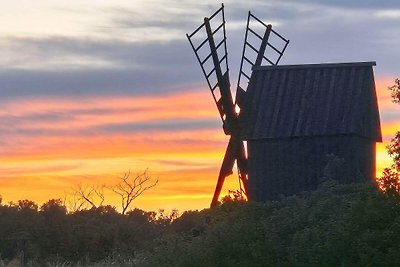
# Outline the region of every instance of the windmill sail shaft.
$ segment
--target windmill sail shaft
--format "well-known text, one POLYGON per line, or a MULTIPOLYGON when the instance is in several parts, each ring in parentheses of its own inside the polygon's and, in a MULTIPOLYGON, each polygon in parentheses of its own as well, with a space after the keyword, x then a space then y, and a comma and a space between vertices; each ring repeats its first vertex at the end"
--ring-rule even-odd
POLYGON ((231 125, 235 123, 237 118, 237 114, 236 114, 230 87, 229 77, 229 73, 228 69, 223 75, 221 68, 220 61, 214 39, 213 32, 211 28, 209 19, 206 17, 204 20, 205 27, 210 48, 212 58, 217 79, 217 83, 220 91, 221 97, 221 101, 223 112, 225 116, 224 121, 224 125, 226 124, 231 125))
POLYGON ((254 64, 254 66, 259 66, 261 65, 268 42, 269 37, 272 27, 272 25, 270 24, 266 27, 265 31, 264 36, 261 43, 260 48, 258 53, 257 58, 254 64))

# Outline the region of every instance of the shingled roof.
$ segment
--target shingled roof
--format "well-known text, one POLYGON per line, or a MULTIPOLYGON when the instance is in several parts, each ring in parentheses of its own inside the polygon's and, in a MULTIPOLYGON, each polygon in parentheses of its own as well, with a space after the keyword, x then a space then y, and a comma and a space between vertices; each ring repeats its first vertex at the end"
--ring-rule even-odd
POLYGON ((282 138, 304 136, 354 134, 377 141, 382 141, 379 116, 373 71, 374 62, 357 62, 355 63, 309 64, 301 65, 262 66, 254 69, 252 75, 246 95, 246 104, 243 111, 244 127, 242 133, 245 140, 269 138, 282 138))

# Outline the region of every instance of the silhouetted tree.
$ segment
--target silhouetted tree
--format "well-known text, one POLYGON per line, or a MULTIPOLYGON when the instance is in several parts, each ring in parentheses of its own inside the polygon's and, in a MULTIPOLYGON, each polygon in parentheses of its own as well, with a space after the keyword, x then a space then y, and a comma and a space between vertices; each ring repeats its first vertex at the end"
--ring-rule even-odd
POLYGON ((395 136, 391 141, 391 142, 387 147, 388 154, 392 157, 393 161, 393 163, 392 167, 396 169, 399 173, 400 171, 400 131, 398 131, 395 135, 395 136))
MULTIPOLYGON (((399 174, 400 170, 400 131, 397 131, 394 138, 390 141, 392 142, 386 146, 389 155, 392 157, 393 161, 391 168, 387 168, 383 171, 383 175, 378 179, 378 183, 381 189, 391 196, 395 195, 400 196, 400 180, 399 182, 400 176, 399 174)), ((400 79, 395 79, 395 85, 387 88, 391 91, 392 101, 395 103, 400 104, 400 79)))
POLYGON ((175 220, 179 217, 179 213, 177 209, 171 209, 173 210, 169 213, 164 210, 166 209, 159 209, 158 213, 157 214, 155 222, 159 225, 165 227, 169 225, 175 220))
POLYGON ((52 199, 50 200, 49 200, 40 207, 40 209, 43 213, 47 214, 51 214, 64 215, 67 213, 67 209, 66 207, 61 200, 62 199, 52 199))
POLYGON ((24 200, 18 200, 16 206, 18 209, 19 210, 28 210, 37 211, 38 209, 38 205, 33 201, 26 199, 24 200))
POLYGON ((134 200, 141 195, 141 194, 157 185, 158 179, 153 183, 146 169, 144 172, 140 173, 133 177, 132 177, 130 172, 126 173, 123 177, 120 178, 120 182, 116 185, 109 188, 119 196, 120 196, 122 213, 124 215, 134 200))
POLYGON ((73 189, 73 191, 70 195, 68 200, 71 211, 78 211, 82 209, 88 208, 88 206, 95 209, 103 205, 105 198, 104 193, 105 185, 92 185, 90 186, 79 184, 73 189))
POLYGON ((382 191, 386 193, 386 195, 392 198, 396 198, 400 197, 400 177, 398 173, 392 169, 390 168, 385 168, 383 172, 382 177, 378 180, 378 184, 382 191))
POLYGON ((126 214, 128 217, 129 218, 138 222, 144 223, 147 222, 153 222, 155 221, 157 217, 157 213, 153 211, 146 211, 139 209, 135 208, 135 209, 128 211, 126 214))
MULTIPOLYGON (((394 162, 393 166, 392 167, 396 169, 399 173, 400 171, 400 131, 398 131, 395 135, 395 136, 391 141, 391 142, 387 147, 388 152, 391 157, 393 158, 394 162)), ((395 79, 395 84, 392 86, 388 88, 391 92, 392 100, 394 103, 400 104, 400 79, 395 79)))
POLYGON ((220 202, 223 204, 231 202, 244 202, 246 201, 246 197, 242 190, 230 190, 229 189, 228 194, 221 198, 220 202))
POLYGON ((400 103, 400 79, 396 78, 398 79, 395 79, 395 84, 392 86, 388 87, 388 88, 391 92, 392 101, 395 103, 400 103))

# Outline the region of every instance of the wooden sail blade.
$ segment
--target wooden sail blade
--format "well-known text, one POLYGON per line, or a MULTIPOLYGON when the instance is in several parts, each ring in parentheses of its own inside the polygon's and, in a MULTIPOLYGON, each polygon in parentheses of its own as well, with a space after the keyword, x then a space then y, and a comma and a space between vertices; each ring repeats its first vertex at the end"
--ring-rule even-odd
POLYGON ((235 151, 236 153, 237 141, 233 138, 231 137, 228 144, 222 164, 220 170, 215 190, 211 204, 211 207, 215 207, 218 205, 218 201, 225 179, 225 178, 233 173, 233 168, 236 158, 235 151))
POLYGON ((243 106, 243 101, 237 97, 242 97, 247 89, 248 83, 250 82, 251 72, 254 67, 258 67, 264 62, 273 65, 277 65, 282 57, 289 43, 289 41, 273 29, 271 24, 266 24, 259 19, 250 12, 248 14, 247 23, 244 40, 241 60, 236 89, 236 97, 235 102, 241 109, 243 106), (251 56, 254 52, 258 55, 255 59, 251 56), (273 44, 277 39, 279 45, 273 44), (257 40, 257 43, 253 40, 257 40), (244 80, 243 82, 242 76, 244 80))
POLYGON ((225 18, 224 11, 224 4, 211 16, 205 18, 203 23, 191 34, 186 34, 188 40, 192 48, 203 73, 218 109, 221 118, 224 124, 226 119, 232 117, 232 112, 229 111, 234 109, 227 102, 228 98, 233 103, 230 90, 229 75, 228 56, 226 40, 225 18), (211 28, 210 21, 213 21, 213 26, 216 28, 211 28), (206 38, 204 38, 204 34, 206 34, 206 38), (215 40, 219 40, 216 44, 215 40))

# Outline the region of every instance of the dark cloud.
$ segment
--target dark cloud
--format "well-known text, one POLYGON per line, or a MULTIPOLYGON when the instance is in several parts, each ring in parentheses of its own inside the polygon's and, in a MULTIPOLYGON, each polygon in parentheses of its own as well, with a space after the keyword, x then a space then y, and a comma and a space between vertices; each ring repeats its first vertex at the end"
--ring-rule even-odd
POLYGON ((23 43, 28 47, 34 47, 38 54, 37 61, 41 57, 48 59, 52 57, 56 58, 62 55, 72 55, 78 58, 94 59, 102 60, 110 63, 108 67, 97 68, 95 63, 92 67, 78 65, 74 67, 73 62, 67 62, 66 66, 71 67, 57 69, 46 66, 46 60, 44 60, 43 69, 5 69, 0 72, 0 98, 23 98, 32 96, 39 97, 78 97, 96 95, 141 95, 170 92, 174 90, 187 90, 187 84, 196 83, 201 76, 199 67, 195 65, 194 58, 186 40, 182 35, 182 40, 177 41, 148 43, 132 43, 121 41, 112 42, 108 41, 82 40, 69 38, 21 39, 16 40, 23 43))
POLYGON ((165 93, 175 90, 181 90, 188 89, 185 85, 185 78, 190 81, 190 77, 197 76, 187 69, 159 69, 156 66, 154 70, 132 69, 99 69, 54 71, 16 70, 0 73, 1 86, 0 93, 0 99, 5 100, 11 98, 18 98, 41 97, 45 98, 58 97, 64 97, 77 98, 94 96, 119 95, 147 95, 165 93))
POLYGON ((21 168, 22 167, 14 168, 0 168, 0 179, 5 178, 9 178, 15 176, 17 177, 29 173, 29 175, 33 175, 43 173, 55 172, 64 171, 68 171, 78 169, 80 166, 76 164, 56 164, 58 165, 46 166, 27 167, 21 168))
MULTIPOLYGON (((43 61, 42 65, 37 65, 41 69, 46 69, 53 66, 45 64, 57 60, 70 57, 78 59, 84 63, 88 64, 93 69, 97 68, 95 60, 101 60, 116 68, 122 68, 127 67, 152 70, 166 65, 171 66, 178 66, 188 62, 185 57, 177 56, 184 52, 185 48, 189 51, 186 41, 182 35, 181 40, 173 40, 161 42, 157 41, 147 42, 139 42, 123 40, 116 40, 89 38, 68 37, 52 36, 54 37, 34 38, 10 38, 9 41, 13 43, 13 47, 17 50, 22 47, 29 51, 35 51, 26 56, 26 66, 21 66, 22 69, 29 69, 29 61, 43 61)), ((80 62, 76 62, 75 66, 72 60, 60 65, 60 70, 71 68, 80 69, 80 62)), ((87 69, 88 65, 84 65, 83 69, 87 69)))
POLYGON ((4 135, 4 132, 12 130, 13 131, 22 123, 33 125, 36 123, 46 122, 47 123, 56 123, 70 121, 74 118, 71 114, 56 112, 47 112, 45 113, 40 113, 25 115, 18 116, 10 114, 6 115, 0 115, 0 129, 4 135))
MULTIPOLYGON (((206 137, 202 135, 198 135, 194 134, 192 138, 176 138, 172 137, 171 139, 168 139, 168 143, 172 143, 174 145, 183 145, 189 147, 195 144, 198 145, 204 145, 204 147, 211 147, 209 146, 216 148, 225 148, 227 144, 228 140, 221 140, 223 141, 217 140, 207 140, 207 137, 206 137)), ((155 144, 165 145, 165 140, 160 140, 156 137, 146 137, 148 138, 143 138, 143 141, 155 144)), ((219 128, 221 128, 221 135, 223 134, 222 125, 219 125, 219 128)))
POLYGON ((113 124, 103 125, 95 127, 94 131, 110 133, 121 132, 127 133, 131 132, 144 131, 155 131, 160 132, 167 131, 190 130, 213 129, 220 126, 218 120, 211 119, 207 120, 185 119, 176 119, 172 120, 152 121, 129 123, 113 124))
POLYGON ((151 10, 125 9, 119 8, 112 8, 106 11, 110 17, 110 22, 108 27, 114 29, 131 29, 146 28, 144 29, 153 28, 161 28, 166 30, 170 29, 175 30, 179 29, 184 31, 188 25, 196 23, 197 18, 192 15, 193 9, 188 12, 192 6, 199 15, 200 10, 208 11, 200 8, 203 6, 197 5, 186 5, 186 9, 183 8, 171 10, 160 8, 154 8, 151 10))
MULTIPOLYGON (((5 126, 17 126, 22 123, 29 124, 32 126, 38 123, 44 123, 55 124, 68 123, 72 122, 76 120, 81 120, 83 116, 96 116, 122 114, 131 113, 133 116, 135 112, 145 111, 149 111, 149 108, 134 108, 118 107, 117 109, 113 108, 76 108, 68 110, 62 111, 54 110, 35 112, 29 114, 19 115, 6 114, 8 115, 0 115, 0 125, 5 126)), ((64 107, 60 106, 61 110, 64 107)))
MULTIPOLYGON (((68 121, 63 121, 63 128, 56 128, 51 125, 49 127, 35 126, 35 121, 40 122, 40 118, 33 117, 30 125, 19 124, 20 120, 16 117, 11 116, 6 119, 2 118, 0 126, 0 136, 6 137, 9 136, 25 136, 29 137, 48 136, 84 136, 99 135, 120 134, 125 134, 143 132, 173 132, 183 130, 193 130, 214 129, 221 126, 221 122, 217 119, 179 119, 157 120, 141 122, 109 123, 106 123, 94 126, 82 127, 75 128, 73 127, 67 128, 64 126, 68 126, 68 121)), ((59 117, 55 116, 54 115, 53 120, 59 117)), ((46 119, 42 119, 43 122, 46 119)), ((186 142, 183 139, 182 142, 186 142)))
POLYGON ((396 0, 386 0, 382 1, 370 0, 354 0, 350 1, 346 0, 337 0, 333 1, 327 0, 304 0, 304 3, 308 3, 325 5, 329 6, 349 8, 368 8, 373 9, 380 8, 378 9, 385 8, 400 8, 400 3, 396 0))
POLYGON ((398 107, 397 109, 393 108, 385 108, 384 112, 381 112, 380 116, 381 118, 382 123, 393 123, 398 122, 399 118, 399 113, 400 109, 398 107))
POLYGON ((209 165, 209 164, 202 162, 196 162, 188 160, 153 160, 153 162, 159 163, 164 165, 177 166, 181 167, 185 166, 196 167, 196 168, 201 167, 208 167, 209 165))

